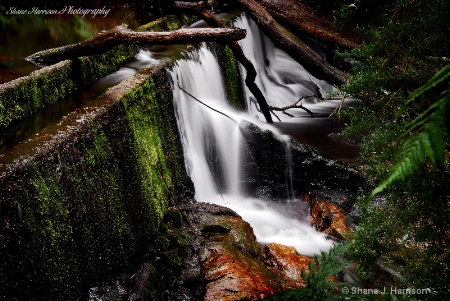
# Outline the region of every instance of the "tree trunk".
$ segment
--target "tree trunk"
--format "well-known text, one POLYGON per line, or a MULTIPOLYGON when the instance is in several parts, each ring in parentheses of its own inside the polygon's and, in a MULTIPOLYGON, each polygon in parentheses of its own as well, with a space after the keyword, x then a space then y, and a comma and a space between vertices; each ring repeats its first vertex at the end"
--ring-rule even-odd
POLYGON ((245 10, 251 14, 253 18, 266 35, 278 46, 282 49, 309 71, 313 75, 319 78, 327 81, 332 84, 341 85, 347 81, 348 75, 342 71, 336 68, 327 62, 311 48, 283 27, 260 5, 254 0, 235 0, 243 6, 245 10))
POLYGON ((294 28, 300 32, 315 39, 324 44, 331 47, 337 46, 342 49, 352 49, 357 47, 362 41, 361 39, 353 34, 343 33, 332 29, 331 22, 327 20, 319 18, 312 10, 301 3, 301 1, 295 0, 254 0, 259 4, 265 8, 278 22, 291 28, 294 28))
POLYGON ((122 26, 118 26, 110 30, 103 32, 92 38, 79 43, 41 51, 34 54, 25 59, 39 65, 49 65, 64 60, 84 56, 94 55, 103 53, 120 44, 130 44, 137 45, 156 44, 163 45, 192 43, 208 41, 222 42, 242 39, 247 35, 244 29, 235 28, 231 29, 225 28, 180 29, 172 32, 137 32, 127 29, 122 26))

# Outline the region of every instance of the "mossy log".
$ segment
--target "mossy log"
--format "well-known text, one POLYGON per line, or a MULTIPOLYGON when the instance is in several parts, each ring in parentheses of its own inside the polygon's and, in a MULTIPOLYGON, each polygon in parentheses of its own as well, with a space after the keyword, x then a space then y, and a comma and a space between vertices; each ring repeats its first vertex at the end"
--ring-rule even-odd
POLYGON ((122 26, 118 26, 110 30, 99 33, 97 36, 79 43, 41 51, 34 54, 25 59, 39 65, 46 65, 51 64, 68 59, 73 59, 77 57, 94 55, 103 53, 120 44, 130 44, 137 45, 156 44, 161 45, 193 43, 211 41, 222 42, 233 41, 243 39, 246 35, 246 30, 238 28, 218 28, 182 29, 170 32, 138 32, 127 29, 122 26))

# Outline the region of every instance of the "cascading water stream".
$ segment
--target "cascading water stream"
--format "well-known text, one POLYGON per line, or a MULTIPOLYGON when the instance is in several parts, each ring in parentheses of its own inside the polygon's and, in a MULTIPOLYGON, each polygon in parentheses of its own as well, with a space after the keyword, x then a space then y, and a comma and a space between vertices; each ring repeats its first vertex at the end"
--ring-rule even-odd
MULTIPOLYGON (((308 208, 302 200, 290 200, 281 205, 270 201, 246 197, 241 185, 241 153, 243 138, 239 126, 240 121, 245 119, 263 128, 270 128, 280 140, 288 140, 271 127, 254 117, 257 113, 254 109, 244 113, 235 110, 228 104, 218 62, 212 51, 204 44, 198 51, 188 54, 189 59, 177 61, 172 69, 172 77, 174 85, 174 103, 181 136, 187 169, 195 185, 197 201, 213 203, 231 208, 243 217, 253 228, 258 241, 262 243, 276 242, 295 247, 302 254, 311 256, 331 247, 332 243, 321 234, 315 231, 307 222, 308 208), (228 118, 206 107, 180 89, 177 85, 211 107, 229 116, 228 118)), ((247 56, 252 60, 260 74, 256 83, 261 87, 267 98, 274 105, 285 105, 302 96, 320 92, 320 90, 330 89, 329 85, 314 78, 284 53, 274 47, 247 18, 243 17, 237 21, 236 26, 248 29, 248 37, 241 44, 247 56), (320 83, 320 89, 316 83, 320 83)), ((287 170, 288 183, 291 171, 287 170)))
MULTIPOLYGON (((247 37, 239 42, 245 54, 253 64, 257 70, 258 76, 255 82, 265 95, 269 105, 280 107, 290 105, 302 97, 314 95, 320 97, 326 97, 326 93, 332 93, 336 91, 335 88, 330 85, 325 81, 316 78, 310 74, 299 64, 283 51, 275 46, 271 40, 265 36, 255 23, 249 18, 243 17, 238 19, 236 26, 247 30, 247 37)), ((334 102, 325 102, 314 97, 309 97, 302 100, 303 105, 317 113, 323 111, 335 106, 334 102)), ((258 115, 263 120, 263 115, 257 111, 250 99, 253 97, 246 86, 244 85, 251 115, 258 115)), ((296 116, 310 116, 306 112, 300 109, 294 109, 289 112, 296 116)), ((283 114, 277 114, 282 121, 292 119, 283 114)))

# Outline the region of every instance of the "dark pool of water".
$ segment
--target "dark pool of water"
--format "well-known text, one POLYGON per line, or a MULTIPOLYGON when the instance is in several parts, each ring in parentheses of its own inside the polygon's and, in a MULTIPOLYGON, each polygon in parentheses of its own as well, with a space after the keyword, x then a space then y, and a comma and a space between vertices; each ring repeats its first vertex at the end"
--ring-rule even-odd
POLYGON ((273 124, 284 134, 289 135, 298 142, 316 147, 325 154, 334 159, 345 162, 349 164, 356 165, 359 150, 357 145, 356 145, 335 137, 335 134, 341 132, 344 128, 344 120, 324 117, 314 117, 316 118, 303 119, 303 121, 289 122, 277 122, 273 124))

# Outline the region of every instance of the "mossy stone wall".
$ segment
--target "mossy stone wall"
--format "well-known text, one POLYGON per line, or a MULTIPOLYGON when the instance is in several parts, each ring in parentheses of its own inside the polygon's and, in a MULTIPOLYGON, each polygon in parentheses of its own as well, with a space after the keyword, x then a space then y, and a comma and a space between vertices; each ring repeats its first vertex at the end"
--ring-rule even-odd
POLYGON ((103 96, 109 105, 86 117, 41 147, 30 150, 30 154, 11 164, 8 171, 0 175, 0 295, 1 300, 87 300, 89 288, 104 282, 111 281, 121 273, 132 271, 141 258, 155 242, 164 215, 170 206, 180 201, 186 192, 192 197, 193 185, 186 173, 173 109, 172 92, 165 69, 159 68, 139 73, 107 91, 103 96))
POLYGON ((103 54, 86 57, 82 57, 74 61, 65 61, 35 71, 29 75, 0 85, 0 130, 3 130, 11 125, 20 121, 51 104, 65 98, 71 93, 79 89, 88 86, 110 73, 116 70, 126 62, 130 60, 134 57, 136 50, 131 46, 120 45, 103 54))

